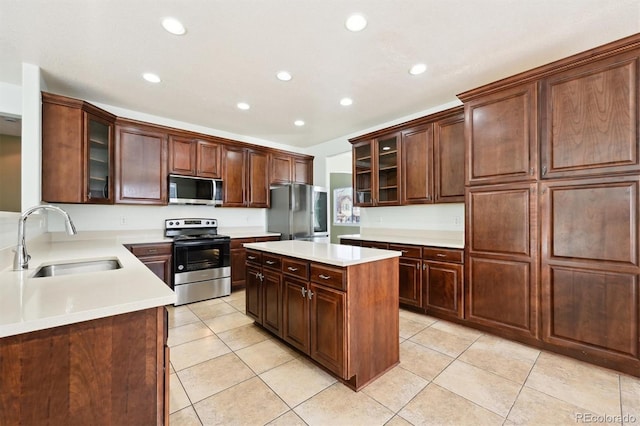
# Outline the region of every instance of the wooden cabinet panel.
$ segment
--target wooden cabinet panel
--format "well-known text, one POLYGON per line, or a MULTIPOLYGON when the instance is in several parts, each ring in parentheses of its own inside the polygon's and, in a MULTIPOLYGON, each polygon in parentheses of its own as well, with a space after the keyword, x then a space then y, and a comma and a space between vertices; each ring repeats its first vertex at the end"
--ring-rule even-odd
POLYGON ((432 124, 415 129, 409 130, 402 133, 401 147, 402 155, 402 204, 419 204, 432 202, 433 198, 433 126, 432 124))
POLYGON ((368 241, 362 241, 361 246, 364 247, 370 248, 387 249, 389 248, 389 243, 384 242, 368 241))
POLYGON ((313 184, 313 158, 307 159, 294 158, 293 171, 293 181, 299 183, 313 184))
POLYGON ((282 269, 283 273, 288 274, 301 279, 307 280, 309 275, 309 266, 308 262, 296 259, 290 258, 283 258, 282 263, 282 269))
POLYGON ((632 171, 640 170, 640 160, 638 151, 640 110, 638 102, 638 85, 640 78, 638 67, 639 50, 608 58, 604 60, 561 72, 543 80, 541 85, 542 125, 541 165, 543 178, 632 171))
POLYGON ((270 184, 284 183, 288 183, 292 181, 293 169, 293 160, 291 156, 282 154, 272 154, 270 167, 271 167, 270 180, 270 184))
POLYGON ((465 146, 464 129, 464 112, 453 117, 434 122, 433 162, 435 193, 434 203, 459 202, 464 202, 465 186, 464 163, 464 150, 465 146))
POLYGON ((115 155, 116 177, 116 203, 153 204, 167 204, 167 135, 152 128, 142 127, 125 127, 118 124, 115 155))
POLYGON ((310 346, 309 307, 309 300, 306 296, 308 288, 308 284, 304 281, 285 276, 283 278, 284 295, 283 302, 283 321, 282 336, 284 340, 296 348, 305 353, 309 353, 310 346))
POLYGON ((311 346, 310 354, 312 358, 342 378, 346 369, 345 360, 345 351, 346 347, 345 336, 345 318, 346 314, 345 293, 324 287, 311 284, 309 288, 311 301, 310 306, 310 322, 311 330, 310 334, 311 346))
POLYGON ((309 277, 310 275, 310 281, 320 284, 324 286, 331 287, 340 290, 346 290, 346 272, 343 268, 333 267, 322 264, 311 263, 309 277))
POLYGON ((464 314, 463 305, 463 265, 429 261, 423 262, 424 298, 424 307, 428 313, 438 313, 458 318, 463 318, 464 314))
POLYGON ((423 248, 421 246, 409 245, 401 244, 389 243, 388 248, 390 250, 400 251, 402 253, 402 257, 412 258, 416 258, 418 259, 422 258, 422 252, 423 248))
POLYGON ((362 241, 360 240, 356 240, 341 238, 340 240, 340 244, 347 245, 357 246, 361 246, 362 245, 362 241))
POLYGON ((173 279, 172 258, 173 248, 171 243, 154 243, 150 244, 133 244, 126 247, 144 264, 170 287, 172 288, 173 279))
POLYGON ((262 306, 263 302, 262 297, 262 290, 261 271, 260 267, 255 266, 247 262, 246 267, 246 314, 259 323, 262 323, 262 306))
POLYGON ((220 144, 214 142, 202 140, 198 140, 196 143, 196 157, 197 161, 196 166, 196 173, 198 176, 212 178, 219 178, 222 176, 221 167, 221 148, 220 144))
POLYGON ((535 83, 529 83, 474 99, 465 104, 465 129, 467 141, 466 147, 468 160, 466 182, 471 185, 529 180, 537 179, 537 92, 535 83))
POLYGON ((269 155, 265 152, 252 150, 248 150, 248 171, 249 175, 248 180, 248 192, 247 207, 256 207, 269 208, 269 155))
POLYGON ((263 326, 270 331, 280 337, 282 336, 282 305, 283 301, 282 286, 282 273, 263 268, 263 279, 261 283, 263 290, 263 326))
POLYGON ((353 144, 352 151, 353 173, 352 177, 353 181, 354 195, 354 206, 366 207, 375 205, 375 189, 374 181, 375 177, 374 170, 374 142, 369 140, 360 142, 353 144))
POLYGON ((456 249, 452 249, 429 247, 423 247, 423 259, 433 260, 443 262, 450 262, 463 263, 464 254, 463 250, 456 249))
POLYGON ((196 147, 191 137, 182 137, 174 135, 169 135, 169 173, 174 173, 178 174, 196 176, 196 147))
POLYGON ((229 207, 244 207, 246 198, 245 194, 247 168, 246 150, 244 148, 225 145, 223 152, 223 160, 224 164, 223 171, 224 198, 223 205, 229 207))
POLYGON ((418 259, 409 258, 404 256, 399 258, 399 300, 401 304, 419 307, 423 307, 422 298, 422 273, 421 269, 422 261, 418 259))
POLYGON ((401 135, 397 133, 376 138, 375 143, 376 154, 375 167, 376 178, 375 183, 374 203, 379 206, 392 205, 399 205, 401 200, 400 182, 401 180, 401 135))

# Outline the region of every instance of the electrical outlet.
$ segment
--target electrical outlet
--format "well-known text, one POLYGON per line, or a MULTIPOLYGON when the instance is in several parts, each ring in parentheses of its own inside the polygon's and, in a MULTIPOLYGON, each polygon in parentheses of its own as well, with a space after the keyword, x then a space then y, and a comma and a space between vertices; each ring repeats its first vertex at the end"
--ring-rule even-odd
POLYGON ((126 225, 127 221, 125 216, 120 216, 120 224, 122 225, 126 225))
POLYGON ((457 225, 461 225, 462 221, 462 218, 459 216, 454 216, 454 224, 457 225))

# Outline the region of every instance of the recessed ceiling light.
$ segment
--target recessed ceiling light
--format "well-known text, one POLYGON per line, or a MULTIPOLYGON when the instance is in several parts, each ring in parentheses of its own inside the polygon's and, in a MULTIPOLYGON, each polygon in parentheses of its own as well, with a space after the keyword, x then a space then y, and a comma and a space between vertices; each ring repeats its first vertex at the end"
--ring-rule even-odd
POLYGON ((166 31, 172 34, 177 35, 183 35, 187 32, 183 24, 175 18, 167 17, 162 20, 162 25, 166 31))
POLYGON ((427 68, 426 64, 420 63, 414 65, 410 68, 409 73, 413 75, 417 75, 421 74, 425 72, 427 68))
POLYGON ((298 126, 301 127, 299 126, 304 126, 305 124, 306 123, 302 120, 296 120, 294 123, 294 125, 298 126))
POLYGON ((282 81, 290 81, 292 78, 291 74, 289 72, 285 71, 281 71, 276 74, 277 78, 282 81))
POLYGON ((357 32, 363 30, 367 25, 367 20, 363 15, 359 14, 353 14, 347 18, 345 24, 346 28, 353 32, 357 32))
POLYGON ((238 108, 242 110, 248 110, 250 109, 250 105, 247 103, 243 102, 239 102, 237 105, 238 108))
POLYGON ((151 73, 144 73, 143 76, 144 79, 149 82, 154 83, 159 83, 161 80, 159 76, 155 74, 151 73))
POLYGON ((345 97, 340 100, 340 104, 343 106, 347 106, 352 105, 353 101, 351 98, 345 97))

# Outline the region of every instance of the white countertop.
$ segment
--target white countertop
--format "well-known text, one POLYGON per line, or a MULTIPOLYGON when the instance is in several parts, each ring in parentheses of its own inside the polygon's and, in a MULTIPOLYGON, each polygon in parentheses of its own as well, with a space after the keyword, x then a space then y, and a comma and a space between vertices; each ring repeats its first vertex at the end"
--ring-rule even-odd
POLYGON ((43 241, 26 245, 31 256, 28 271, 13 271, 11 266, 0 271, 0 337, 8 336, 120 314, 175 303, 175 294, 171 289, 123 246, 121 241, 113 240, 84 240, 55 242, 43 241), (122 269, 50 277, 32 278, 39 265, 117 257, 122 265, 122 269))
POLYGON ((353 246, 325 243, 316 243, 307 241, 293 240, 255 243, 248 243, 244 244, 245 248, 253 249, 322 263, 334 265, 342 267, 359 264, 377 261, 402 256, 400 251, 383 250, 353 246))
POLYGON ((375 241, 400 244, 405 244, 446 248, 464 249, 464 234, 460 233, 460 238, 451 238, 448 236, 434 235, 424 236, 418 235, 414 236, 386 234, 372 235, 355 234, 347 235, 339 235, 338 238, 343 239, 348 239, 366 241, 375 241))

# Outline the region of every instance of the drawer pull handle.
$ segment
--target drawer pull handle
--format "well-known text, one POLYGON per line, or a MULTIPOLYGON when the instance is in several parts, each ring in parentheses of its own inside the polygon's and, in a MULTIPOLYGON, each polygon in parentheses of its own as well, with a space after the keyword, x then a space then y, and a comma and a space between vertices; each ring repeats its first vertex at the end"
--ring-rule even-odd
POLYGON ((401 251, 403 254, 408 253, 408 250, 401 250, 401 251))
POLYGON ((152 254, 157 253, 157 249, 148 249, 148 253, 152 254))
POLYGON ((301 288, 302 297, 305 298, 306 296, 306 290, 303 286, 303 288, 301 288))
POLYGON ((256 258, 256 256, 248 256, 248 259, 253 260, 257 259, 256 258))
POLYGON ((307 291, 308 299, 310 300, 313 298, 311 297, 315 294, 310 290, 307 291))
POLYGON ((446 256, 448 255, 439 253, 435 255, 438 257, 448 257, 446 256))
POLYGON ((288 267, 287 269, 292 272, 294 272, 298 270, 298 268, 292 267, 288 267))
POLYGON ((327 280, 331 278, 331 277, 326 275, 320 274, 319 273, 318 277, 324 280, 327 280))
POLYGON ((266 263, 270 265, 272 265, 276 263, 275 261, 267 260, 266 263))

